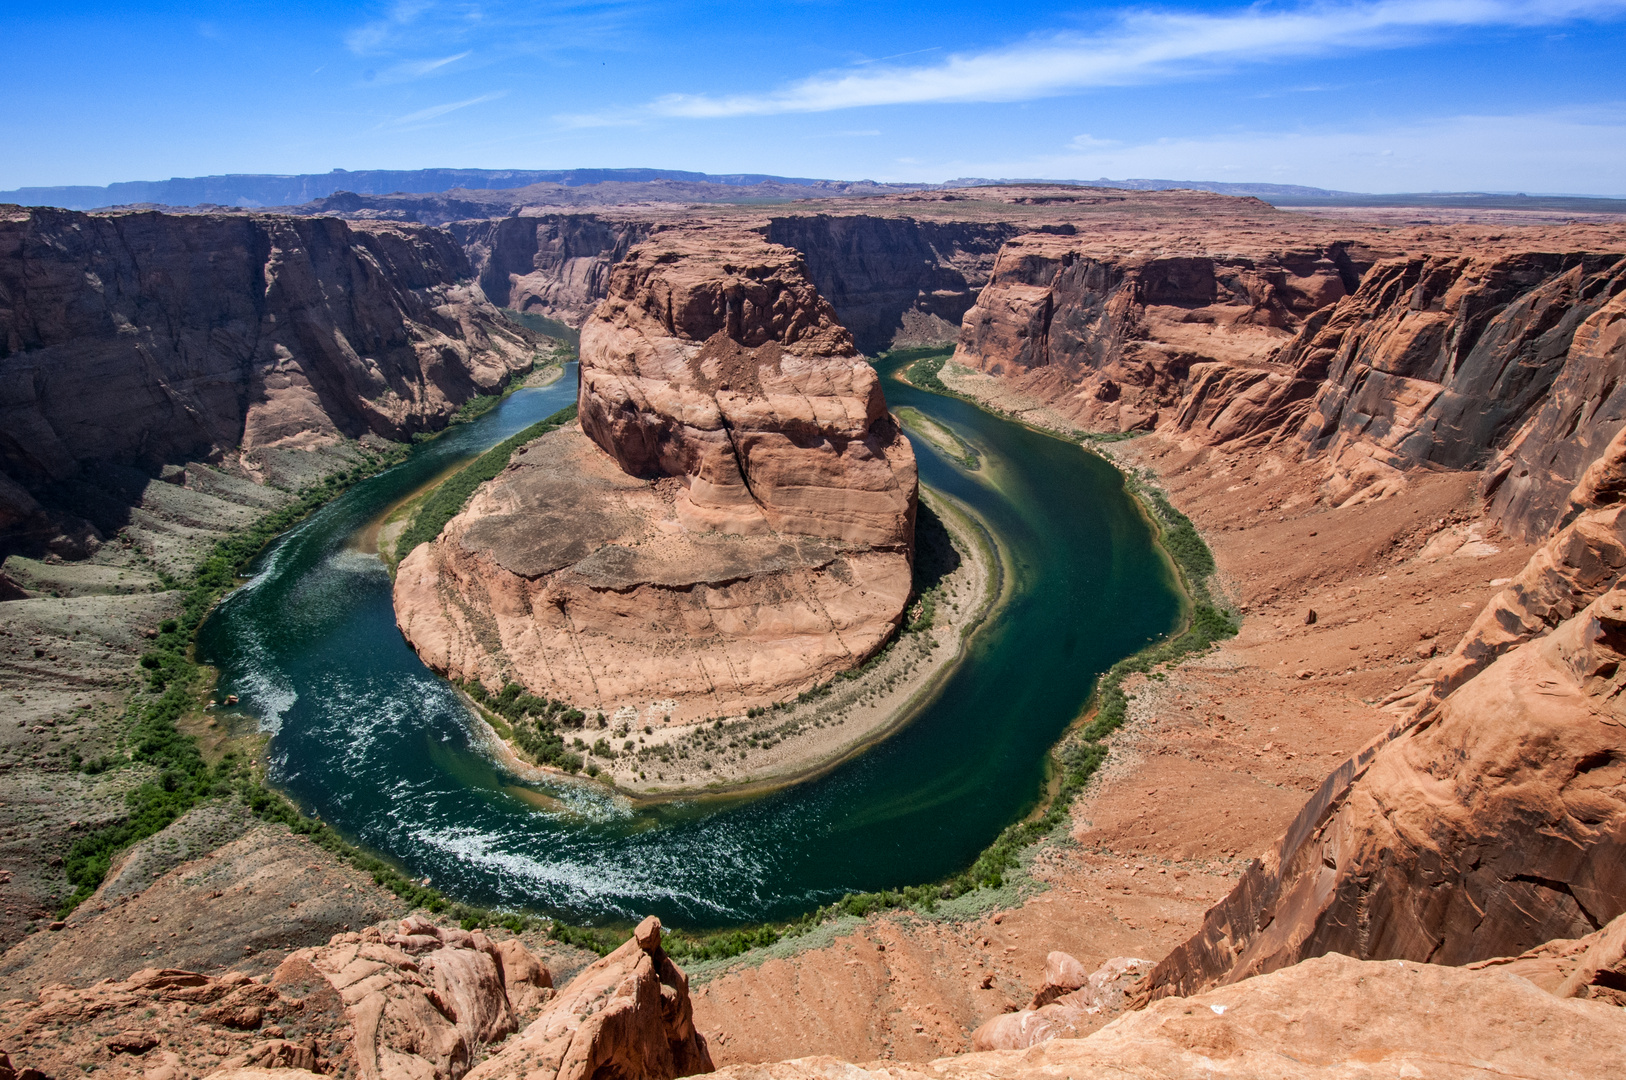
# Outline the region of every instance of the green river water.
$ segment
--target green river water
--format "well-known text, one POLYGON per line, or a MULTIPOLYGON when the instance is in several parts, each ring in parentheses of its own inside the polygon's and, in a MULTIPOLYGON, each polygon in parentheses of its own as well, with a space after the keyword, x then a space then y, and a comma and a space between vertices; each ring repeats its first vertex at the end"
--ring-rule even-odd
POLYGON ((580 922, 622 921, 653 912, 670 925, 704 928, 792 917, 851 891, 870 891, 937 880, 963 869, 1006 826, 1029 810, 1042 793, 1046 751, 1081 712, 1097 674, 1175 627, 1182 607, 1171 569, 1116 469, 1080 447, 896 380, 897 362, 879 362, 890 404, 912 407, 958 434, 978 452, 981 467, 972 472, 912 436, 923 483, 957 499, 985 522, 1007 564, 1008 599, 975 637, 963 662, 913 721, 886 740, 816 779, 758 796, 637 804, 585 779, 530 785, 507 773, 486 750, 479 725, 449 686, 422 665, 394 627, 389 578, 381 561, 354 548, 354 536, 385 509, 455 464, 573 401, 576 369, 554 386, 518 391, 489 414, 417 449, 408 461, 356 486, 276 541, 255 563, 252 581, 229 596, 199 631, 199 655, 221 670, 220 693, 236 693, 270 735, 270 779, 305 809, 461 901, 542 912, 580 922), (544 808, 513 793, 527 785, 558 800, 544 808))

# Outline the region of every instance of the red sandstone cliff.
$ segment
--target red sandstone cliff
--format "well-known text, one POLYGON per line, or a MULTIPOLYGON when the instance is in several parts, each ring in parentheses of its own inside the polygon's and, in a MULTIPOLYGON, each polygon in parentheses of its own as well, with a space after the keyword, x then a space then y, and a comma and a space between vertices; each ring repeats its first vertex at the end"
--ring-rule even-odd
POLYGON ((806 274, 798 255, 747 234, 666 232, 633 252, 614 272, 608 298, 583 327, 580 426, 631 475, 683 477, 677 512, 700 528, 749 535, 773 532, 822 537, 908 551, 911 545, 916 481, 912 451, 889 415, 877 378, 806 274))
POLYGON ((1344 244, 1289 246, 1237 254, 1194 253, 1157 255, 1108 253, 1089 237, 1025 235, 1008 242, 999 254, 991 279, 963 320, 955 359, 980 371, 1015 377, 1085 425, 1113 430, 1144 430, 1173 418, 1188 386, 1210 377, 1206 367, 1219 364, 1246 369, 1263 365, 1313 313, 1354 290, 1371 257, 1363 248, 1344 244))
MULTIPOLYGON (((240 449, 313 446, 371 433, 393 438, 442 425, 457 405, 533 361, 533 336, 503 320, 473 285, 467 259, 445 232, 426 228, 259 215, 82 214, 59 210, 10 208, 0 215, 0 469, 14 483, 37 493, 96 461, 115 461, 153 469, 167 462, 216 459, 240 449)), ((35 513, 7 483, 0 483, 0 527, 35 513)))
POLYGON ((892 635, 910 595, 916 480, 913 453, 888 412, 877 379, 810 282, 797 255, 749 233, 685 230, 658 234, 615 269, 607 298, 583 328, 579 431, 556 431, 517 453, 507 471, 481 488, 437 540, 410 553, 398 569, 394 600, 400 629, 432 668, 498 686, 509 680, 580 707, 647 714, 657 722, 731 715, 786 698, 865 661, 892 635))
POLYGON ((648 221, 617 220, 590 214, 545 214, 453 223, 447 228, 468 254, 484 293, 496 305, 552 318, 577 327, 606 295, 611 268, 627 255, 628 249, 648 238, 651 226, 648 221))

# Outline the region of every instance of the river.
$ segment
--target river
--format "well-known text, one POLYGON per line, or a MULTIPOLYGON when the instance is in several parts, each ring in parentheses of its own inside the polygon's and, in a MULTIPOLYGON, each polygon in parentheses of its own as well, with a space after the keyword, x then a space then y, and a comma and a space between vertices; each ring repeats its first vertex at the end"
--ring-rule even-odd
POLYGON ((1041 795, 1045 753, 1079 713, 1099 672, 1175 627, 1181 607, 1170 569, 1115 468, 1082 448, 895 379, 895 364, 880 364, 890 404, 911 406, 951 429, 980 453, 981 467, 971 472, 913 436, 922 482, 960 500, 984 521, 1006 559, 1010 596, 937 696, 901 732, 818 778, 764 795, 637 805, 585 780, 529 786, 505 772, 485 748, 480 727, 448 685, 424 667, 395 628, 387 571, 377 558, 357 550, 353 538, 381 512, 450 467, 573 401, 576 369, 552 386, 518 391, 483 417, 415 450, 407 461, 350 489, 275 542, 252 566, 252 579, 225 600, 199 631, 199 656, 220 669, 220 694, 235 693, 269 735, 269 779, 308 812, 464 902, 537 911, 579 922, 623 921, 653 912, 670 925, 704 928, 792 917, 844 894, 932 881, 959 871, 1041 795))

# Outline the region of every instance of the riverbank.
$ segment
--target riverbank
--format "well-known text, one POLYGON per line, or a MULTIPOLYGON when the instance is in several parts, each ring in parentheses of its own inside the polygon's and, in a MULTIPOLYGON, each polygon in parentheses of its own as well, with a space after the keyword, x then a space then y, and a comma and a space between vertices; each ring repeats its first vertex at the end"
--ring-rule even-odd
MULTIPOLYGON (((980 919, 935 919, 907 910, 880 914, 834 943, 729 971, 695 990, 696 1024, 712 1042, 718 1065, 830 1053, 851 1060, 924 1061, 965 1050, 977 1025, 1032 998, 1050 950, 1065 950, 1091 970, 1115 955, 1159 959, 1197 930, 1208 907, 1228 891, 1249 861, 1269 849, 1327 773, 1394 720, 1376 703, 1414 677, 1427 656, 1451 646, 1505 578, 1523 566, 1532 549, 1484 527, 1483 540, 1454 553, 1436 537, 1470 533, 1482 513, 1472 474, 1422 474, 1391 500, 1335 509, 1318 500, 1318 470, 1270 451, 1221 452, 1150 434, 1105 446, 1089 443, 1124 471, 1151 479, 1194 523, 1216 560, 1215 587, 1246 613, 1237 636, 1169 668, 1124 678, 1125 723, 1107 739, 1111 755, 1072 807, 1065 830, 1030 850, 1031 895, 980 919)), ((951 390, 1036 427, 1088 436, 1043 404, 983 376, 946 364, 940 378, 951 390)))
POLYGON ((1 948, 68 910, 101 880, 95 868, 164 824, 197 794, 188 786, 154 794, 153 777, 215 767, 217 756, 204 763, 183 736, 197 734, 206 746, 254 757, 228 710, 211 707, 212 672, 191 663, 192 630, 217 597, 232 587, 236 570, 264 543, 358 480, 399 461, 406 447, 373 439, 304 451, 257 451, 254 459, 187 464, 147 483, 137 496, 132 521, 80 562, 26 560, 36 594, 0 603, 0 690, 7 694, 6 724, 0 727, 0 854, 1 948), (280 487, 256 482, 268 474, 280 487))
MULTIPOLYGON (((816 777, 888 736, 913 719, 962 660, 976 632, 997 608, 1007 579, 998 549, 985 526, 947 496, 922 488, 922 526, 917 533, 917 597, 906 613, 906 624, 876 658, 795 700, 746 715, 687 724, 639 726, 625 718, 606 718, 602 729, 589 722, 579 733, 563 732, 594 780, 639 801, 758 793, 816 777)), ((563 770, 539 766, 503 732, 508 727, 501 717, 476 705, 508 768, 535 782, 566 776, 563 770)))

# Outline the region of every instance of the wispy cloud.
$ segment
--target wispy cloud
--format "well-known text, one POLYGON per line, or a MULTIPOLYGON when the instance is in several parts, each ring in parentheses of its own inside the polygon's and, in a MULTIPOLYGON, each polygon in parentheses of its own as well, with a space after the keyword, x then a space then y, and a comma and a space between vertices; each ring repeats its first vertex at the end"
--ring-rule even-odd
POLYGON ((395 127, 421 123, 438 118, 455 111, 503 97, 507 91, 500 91, 482 95, 461 101, 432 106, 404 116, 399 117, 390 122, 395 127))
POLYGON ((883 105, 1024 100, 1102 87, 1181 77, 1216 68, 1313 56, 1340 49, 1376 49, 1400 46, 1457 30, 1555 25, 1581 19, 1618 16, 1626 11, 1626 0, 1348 0, 1283 7, 1257 4, 1220 14, 1124 11, 1106 32, 1094 35, 1057 34, 990 51, 957 53, 931 65, 866 67, 820 74, 770 92, 721 96, 679 93, 662 96, 637 109, 561 119, 570 124, 589 126, 623 123, 634 117, 709 118, 815 112, 883 105))
POLYGON ((457 54, 437 59, 430 59, 411 62, 401 65, 402 71, 413 76, 418 77, 430 74, 447 66, 472 55, 472 50, 466 50, 457 54))
POLYGON ((348 32, 344 37, 345 44, 352 52, 363 55, 375 53, 394 43, 405 29, 411 27, 420 17, 434 9, 436 5, 430 0, 398 0, 383 18, 373 20, 348 32))
POLYGON ((370 57, 416 57, 431 49, 442 50, 468 45, 478 47, 483 59, 496 55, 536 55, 588 44, 611 45, 642 0, 551 0, 547 3, 522 0, 397 0, 380 16, 353 28, 343 35, 344 44, 354 55, 370 57))

